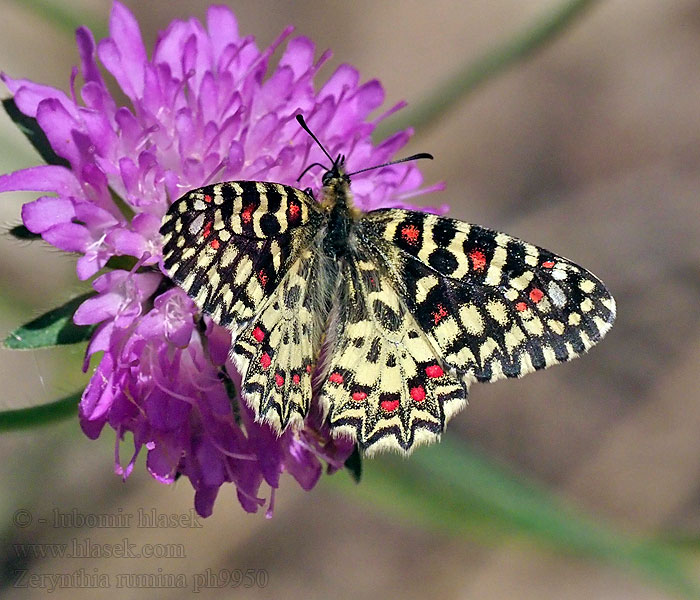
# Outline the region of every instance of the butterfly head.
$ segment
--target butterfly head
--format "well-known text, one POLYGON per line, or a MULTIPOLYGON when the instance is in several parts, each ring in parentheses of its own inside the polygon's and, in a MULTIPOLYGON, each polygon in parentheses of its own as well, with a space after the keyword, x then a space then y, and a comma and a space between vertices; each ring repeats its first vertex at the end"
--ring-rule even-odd
POLYGON ((323 173, 322 180, 323 188, 334 188, 342 184, 350 184, 350 178, 346 171, 345 162, 346 158, 345 155, 340 154, 333 162, 332 166, 323 173))
POLYGON ((332 185, 335 180, 349 182, 350 180, 345 168, 345 155, 340 154, 334 161, 330 169, 326 170, 322 177, 322 183, 324 187, 332 185))
POLYGON ((324 204, 330 202, 334 204, 350 204, 349 183, 352 175, 401 163, 425 158, 432 159, 432 155, 425 153, 421 153, 389 162, 364 168, 348 174, 345 167, 345 155, 339 154, 334 161, 329 153, 310 129, 301 115, 297 115, 296 119, 300 125, 309 135, 332 163, 330 169, 321 163, 315 162, 307 166, 297 179, 298 182, 311 168, 318 166, 327 168, 322 177, 324 193, 324 204))

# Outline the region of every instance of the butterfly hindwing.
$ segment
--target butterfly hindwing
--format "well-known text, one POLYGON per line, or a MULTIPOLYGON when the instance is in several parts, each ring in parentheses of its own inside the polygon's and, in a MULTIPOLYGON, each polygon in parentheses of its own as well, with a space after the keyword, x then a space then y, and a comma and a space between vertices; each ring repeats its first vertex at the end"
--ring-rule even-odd
POLYGON ((369 249, 359 245, 345 257, 339 274, 340 294, 336 297, 337 315, 331 330, 333 338, 327 345, 328 356, 324 369, 320 400, 328 412, 329 423, 335 433, 345 434, 355 439, 363 450, 371 452, 386 448, 407 452, 416 445, 432 441, 442 433, 447 419, 465 404, 466 387, 461 380, 446 372, 436 349, 423 332, 397 292, 389 274, 375 259, 369 249))
POLYGON ((360 224, 359 235, 382 250, 380 255, 399 282, 408 310, 412 312, 421 328, 435 344, 446 364, 470 380, 491 381, 506 377, 515 377, 574 358, 598 342, 611 326, 615 316, 614 300, 602 283, 594 275, 564 258, 510 236, 455 220, 412 211, 393 209, 369 212, 360 224))
POLYGON ((234 341, 232 357, 243 379, 242 392, 259 417, 263 417, 279 432, 289 424, 300 427, 310 405, 312 392, 311 379, 320 348, 322 334, 329 308, 321 291, 328 266, 326 259, 315 244, 302 250, 262 309, 234 341))

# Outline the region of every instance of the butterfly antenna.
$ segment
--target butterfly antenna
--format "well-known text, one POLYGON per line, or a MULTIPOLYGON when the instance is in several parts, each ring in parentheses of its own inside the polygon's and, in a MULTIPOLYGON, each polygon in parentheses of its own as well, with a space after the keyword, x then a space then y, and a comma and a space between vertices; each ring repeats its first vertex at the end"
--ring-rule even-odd
POLYGON ((308 133, 321 149, 330 161, 332 165, 336 163, 318 139, 311 131, 305 121, 302 115, 298 114, 300 115, 296 115, 296 118, 301 127, 308 133))
POLYGON ((316 162, 309 165, 305 168, 299 176, 296 181, 299 182, 304 175, 312 168, 316 166, 319 166, 327 170, 328 170, 326 166, 320 163, 316 162))
POLYGON ((432 159, 434 158, 431 154, 427 153, 419 153, 404 158, 378 165, 362 169, 348 174, 348 176, 352 176, 360 173, 388 166, 405 162, 422 159, 432 159))

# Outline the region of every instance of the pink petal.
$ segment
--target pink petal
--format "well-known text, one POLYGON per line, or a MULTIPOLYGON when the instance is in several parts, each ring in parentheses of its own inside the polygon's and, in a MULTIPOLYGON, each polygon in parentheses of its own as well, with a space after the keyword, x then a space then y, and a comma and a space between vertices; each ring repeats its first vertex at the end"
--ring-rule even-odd
POLYGON ((95 82, 104 88, 104 84, 101 73, 96 61, 96 47, 94 38, 92 32, 85 27, 80 26, 76 31, 76 41, 81 59, 81 69, 85 82, 95 82))
POLYGON ((106 351, 109 349, 112 332, 114 331, 114 325, 113 321, 107 321, 98 326, 91 339, 86 350, 85 359, 83 365, 83 372, 88 372, 90 357, 97 352, 106 351))
POLYGON ((95 279, 93 283, 93 288, 98 292, 102 294, 110 291, 123 283, 125 279, 129 276, 129 272, 122 270, 115 270, 106 273, 95 279))
POLYGON ((74 314, 73 320, 76 325, 88 325, 98 323, 114 316, 123 300, 122 296, 115 292, 96 295, 86 300, 80 305, 74 314))
POLYGON ((286 470, 294 477, 302 488, 307 491, 311 490, 316 484, 320 478, 322 473, 322 467, 320 461, 308 450, 297 443, 291 442, 289 448, 289 453, 285 465, 286 470))
POLYGON ((175 474, 182 450, 179 448, 174 448, 163 441, 164 436, 161 434, 152 449, 148 451, 146 463, 147 468, 151 476, 162 483, 169 484, 174 482, 175 478, 175 474))
POLYGON ((357 91, 354 99, 357 105, 359 119, 364 119, 369 113, 380 106, 384 101, 385 93, 383 87, 380 82, 376 80, 372 80, 361 86, 357 91))
POLYGON ((82 428, 86 435, 94 439, 98 436, 106 420, 107 413, 113 402, 114 398, 112 383, 112 376, 114 365, 111 354, 106 353, 103 357, 84 392, 79 407, 79 414, 82 428))
POLYGON ((114 1, 110 17, 110 36, 115 45, 121 61, 123 80, 119 80, 125 91, 131 90, 133 94, 132 98, 139 98, 143 96, 144 82, 144 66, 147 60, 147 54, 143 43, 139 26, 135 18, 128 8, 118 1, 114 1))
POLYGON ((41 233, 44 240, 60 249, 70 252, 85 252, 88 246, 93 240, 89 232, 84 226, 74 223, 61 223, 50 228, 41 233))
POLYGON ((225 364, 231 349, 231 335, 228 330, 213 323, 213 321, 209 321, 209 325, 207 329, 207 336, 209 343, 209 351, 213 364, 218 366, 225 364))
POLYGON ((62 166, 48 165, 42 165, 21 170, 0 176, 0 192, 13 191, 40 191, 53 192, 65 196, 82 196, 81 184, 72 171, 62 166))
POLYGON ((112 117, 116 109, 115 103, 108 90, 101 85, 93 81, 88 81, 80 90, 81 97, 87 107, 97 111, 103 115, 112 117))
POLYGON ((91 277, 105 266, 112 254, 104 249, 96 251, 89 251, 78 259, 76 266, 76 272, 80 281, 85 281, 91 277))
POLYGON ((122 229, 116 229, 109 234, 105 240, 107 244, 114 247, 115 254, 131 256, 138 258, 142 257, 146 249, 146 241, 143 236, 135 232, 122 229))
MULTIPOLYGON (((198 486, 196 490, 194 503, 197 514, 205 518, 212 515, 214 503, 218 494, 219 488, 218 486, 212 486, 208 487, 198 486)), ((244 509, 250 512, 256 512, 257 508, 256 506, 253 510, 249 510, 249 506, 250 502, 246 499, 241 499, 241 495, 239 491, 239 499, 244 509)))
POLYGON ((305 74, 313 65, 315 49, 315 44, 308 38, 302 36, 293 39, 289 42, 285 51, 279 62, 279 67, 290 66, 296 79, 305 74))
POLYGON ((229 8, 219 5, 210 6, 207 12, 207 28, 210 34, 214 56, 214 60, 218 62, 225 48, 230 44, 236 42, 240 39, 238 31, 238 26, 236 18, 232 11, 229 8))
POLYGON ((166 64, 170 67, 171 76, 181 80, 186 74, 183 63, 183 51, 191 34, 191 29, 188 23, 178 20, 171 23, 165 32, 160 34, 153 53, 153 62, 155 65, 166 64))
POLYGON ((26 115, 36 117, 39 104, 46 99, 52 99, 60 103, 73 117, 77 116, 77 108, 64 92, 53 87, 40 84, 24 79, 13 79, 2 73, 2 79, 13 94, 15 102, 20 110, 26 115))
POLYGON ((359 80, 359 72, 351 66, 346 64, 341 64, 321 89, 319 93, 319 99, 329 95, 333 96, 337 101, 344 89, 350 89, 356 87, 359 80))
POLYGON ((83 149, 79 145, 76 134, 80 131, 80 125, 58 100, 50 98, 40 102, 37 111, 37 121, 46 134, 55 152, 60 156, 69 160, 73 167, 79 169, 87 157, 83 157, 83 149))
POLYGON ((22 219, 26 227, 34 233, 42 233, 59 223, 69 223, 75 216, 75 211, 73 203, 69 200, 57 197, 42 197, 35 201, 22 205, 22 219))
POLYGON ((116 147, 118 142, 116 134, 110 121, 107 114, 103 112, 91 109, 81 108, 79 111, 82 124, 87 132, 91 142, 94 146, 96 151, 102 156, 111 156, 116 151, 116 147))

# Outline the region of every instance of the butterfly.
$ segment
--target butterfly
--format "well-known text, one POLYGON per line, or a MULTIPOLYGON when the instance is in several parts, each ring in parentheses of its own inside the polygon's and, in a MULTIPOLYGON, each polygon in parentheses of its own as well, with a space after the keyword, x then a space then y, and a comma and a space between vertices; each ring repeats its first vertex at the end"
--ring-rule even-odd
MULTIPOLYGON (((404 452, 439 438, 449 419, 465 405, 469 384, 519 376, 574 358, 598 342, 613 325, 616 303, 602 282, 590 272, 563 257, 513 237, 454 219, 403 209, 379 209, 364 213, 353 206, 350 183, 343 156, 332 159, 299 115, 298 121, 333 163, 324 174, 322 199, 317 203, 310 190, 259 181, 230 181, 194 189, 173 203, 162 220, 163 267, 173 281, 191 297, 201 311, 232 332, 231 357, 242 376, 241 393, 258 418, 280 432, 301 427, 313 401, 319 401, 333 434, 350 436, 366 454, 387 448, 404 452)), ((433 158, 425 153, 403 159, 433 158)))

